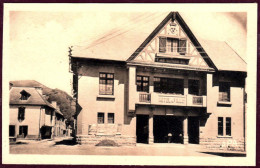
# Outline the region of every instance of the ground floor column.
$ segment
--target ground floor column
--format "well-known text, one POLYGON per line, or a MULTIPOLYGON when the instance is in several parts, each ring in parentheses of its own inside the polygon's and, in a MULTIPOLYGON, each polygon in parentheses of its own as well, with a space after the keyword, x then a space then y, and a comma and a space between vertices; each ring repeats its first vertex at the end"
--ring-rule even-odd
POLYGON ((186 117, 185 119, 184 117, 183 126, 183 142, 184 144, 188 144, 188 117, 186 117))
POLYGON ((153 127, 153 115, 149 115, 149 142, 147 143, 151 144, 155 143, 154 142, 153 127))

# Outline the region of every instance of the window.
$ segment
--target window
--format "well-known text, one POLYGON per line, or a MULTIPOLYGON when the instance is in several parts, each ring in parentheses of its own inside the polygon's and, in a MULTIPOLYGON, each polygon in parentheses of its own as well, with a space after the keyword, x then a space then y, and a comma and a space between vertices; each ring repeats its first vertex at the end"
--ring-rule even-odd
POLYGON ((99 94, 102 95, 113 95, 114 85, 114 74, 110 73, 100 73, 99 78, 100 78, 99 81, 99 94))
POLYGON ((226 136, 231 136, 231 119, 230 117, 226 117, 225 126, 225 134, 224 131, 224 118, 222 117, 218 117, 218 135, 221 136, 225 135, 226 136))
POLYGON ((218 117, 218 134, 219 136, 223 136, 223 117, 218 117))
POLYGON ((21 96, 20 99, 23 100, 28 100, 28 99, 30 96, 31 95, 24 90, 20 92, 21 96))
POLYGON ((188 90, 189 94, 195 95, 199 95, 199 80, 189 80, 188 83, 188 90))
POLYGON ((226 119, 226 134, 227 136, 231 136, 231 119, 232 118, 228 117, 226 119))
POLYGON ((164 53, 177 53, 177 52, 181 54, 185 54, 186 52, 186 39, 167 38, 165 37, 159 37, 159 52, 164 53))
POLYGON ((219 82, 219 101, 223 101, 228 102, 230 101, 230 84, 227 82, 219 82))
POLYGON ((114 122, 114 113, 108 113, 108 122, 109 124, 113 124, 114 122))
POLYGON ((15 125, 9 125, 9 137, 14 137, 15 135, 15 125))
POLYGON ((97 120, 98 124, 104 124, 104 113, 98 113, 98 117, 97 115, 98 119, 97 117, 98 122, 97 120))
POLYGON ((19 107, 18 110, 18 119, 20 122, 24 120, 25 118, 25 107, 19 107))
POLYGON ((137 91, 149 92, 149 77, 145 76, 137 76, 136 83, 137 87, 137 91))
POLYGON ((178 40, 176 39, 171 38, 167 38, 167 45, 166 43, 167 47, 167 52, 170 53, 177 53, 178 45, 178 40))
POLYGON ((154 92, 168 93, 179 94, 184 94, 184 81, 183 79, 167 78, 163 78, 155 77, 154 80, 154 92))

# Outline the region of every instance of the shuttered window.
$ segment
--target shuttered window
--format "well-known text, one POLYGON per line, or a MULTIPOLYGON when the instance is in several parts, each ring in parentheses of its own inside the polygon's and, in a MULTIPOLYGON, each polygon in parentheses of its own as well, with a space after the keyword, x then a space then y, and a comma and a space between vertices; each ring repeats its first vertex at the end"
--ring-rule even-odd
POLYGON ((178 50, 179 48, 178 52, 182 54, 185 54, 186 52, 186 39, 180 39, 179 42, 179 46, 178 50))
POLYGON ((185 54, 186 52, 186 46, 187 40, 185 39, 170 38, 164 37, 159 37, 159 52, 164 53, 177 53, 177 52, 181 54, 185 54))
POLYGON ((166 37, 159 37, 159 52, 165 53, 166 51, 166 37))

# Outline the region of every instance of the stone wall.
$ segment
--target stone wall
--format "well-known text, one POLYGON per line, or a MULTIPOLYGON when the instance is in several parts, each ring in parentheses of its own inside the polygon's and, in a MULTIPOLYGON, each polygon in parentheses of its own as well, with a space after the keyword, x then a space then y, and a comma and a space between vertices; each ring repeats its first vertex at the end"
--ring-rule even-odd
POLYGON ((233 139, 235 138, 217 137, 219 138, 201 138, 200 140, 200 144, 204 146, 206 149, 211 150, 215 150, 232 151, 245 151, 244 144, 244 138, 240 138, 233 139))
POLYGON ((112 135, 121 134, 122 128, 122 124, 90 124, 88 127, 88 134, 91 135, 112 135))
POLYGON ((118 144, 118 145, 129 146, 136 145, 136 138, 135 136, 123 135, 121 134, 122 128, 122 124, 92 124, 88 125, 88 135, 77 135, 76 139, 79 144, 95 145, 102 141, 103 140, 112 140, 118 144))
POLYGON ((76 140, 78 144, 95 145, 102 141, 103 140, 112 140, 118 144, 118 145, 123 146, 135 146, 136 144, 136 137, 125 136, 119 135, 78 135, 76 138, 76 140))

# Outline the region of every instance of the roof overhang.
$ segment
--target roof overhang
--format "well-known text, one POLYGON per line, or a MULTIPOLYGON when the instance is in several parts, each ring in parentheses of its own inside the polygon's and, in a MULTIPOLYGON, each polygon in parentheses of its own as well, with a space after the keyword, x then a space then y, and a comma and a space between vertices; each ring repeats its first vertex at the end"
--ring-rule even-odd
POLYGON ((143 62, 138 62, 130 61, 132 62, 127 62, 127 66, 134 66, 149 67, 156 68, 173 69, 181 70, 192 71, 197 71, 210 72, 214 72, 216 71, 212 68, 204 67, 206 68, 202 67, 197 67, 186 65, 171 64, 163 63, 159 63, 149 62, 151 63, 143 62))

